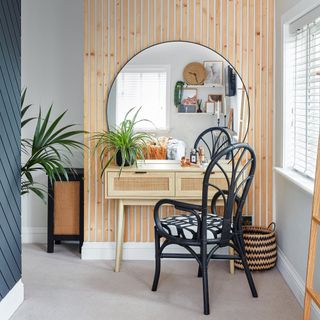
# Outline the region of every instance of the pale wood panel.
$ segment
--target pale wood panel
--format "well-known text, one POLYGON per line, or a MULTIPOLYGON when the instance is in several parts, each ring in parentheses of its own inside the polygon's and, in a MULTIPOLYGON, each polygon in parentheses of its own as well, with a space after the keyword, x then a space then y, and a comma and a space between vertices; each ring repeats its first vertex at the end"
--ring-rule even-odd
MULTIPOLYGON (((251 122, 247 141, 253 146, 257 154, 258 165, 256 177, 248 199, 247 211, 255 216, 255 224, 268 224, 272 219, 272 155, 273 79, 274 0, 142 0, 84 0, 84 129, 91 133, 105 128, 105 110, 108 91, 113 80, 120 67, 133 55, 148 46, 163 41, 180 39, 197 42, 211 47, 224 55, 235 65, 248 89, 251 106, 251 122)), ((100 178, 100 166, 97 152, 95 152, 89 134, 86 138, 89 147, 84 156, 85 178, 85 211, 85 240, 90 241, 114 241, 116 221, 116 202, 103 199, 103 182, 100 178)), ((153 216, 152 207, 143 208, 138 207, 130 214, 130 229, 127 233, 127 241, 153 241, 153 216)))
POLYGON ((267 212, 268 218, 267 225, 272 222, 273 218, 272 205, 272 184, 273 186, 272 179, 273 156, 272 158, 273 150, 273 95, 274 93, 273 88, 273 77, 274 45, 274 41, 269 41, 274 39, 274 0, 269 0, 268 3, 268 40, 268 61, 267 65, 268 71, 267 78, 268 76, 267 85, 268 83, 267 99, 268 103, 267 104, 268 128, 268 134, 267 132, 268 140, 267 163, 268 167, 267 176, 268 193, 267 206, 267 212))
MULTIPOLYGON (((88 115, 89 109, 89 95, 90 89, 88 84, 89 80, 89 63, 90 59, 89 44, 89 19, 88 0, 84 0, 84 27, 83 31, 84 35, 84 82, 83 80, 84 88, 84 130, 89 132, 89 119, 88 115)), ((84 239, 89 240, 88 231, 88 217, 90 201, 89 200, 90 195, 90 191, 88 187, 89 169, 88 163, 89 157, 89 151, 86 147, 84 150, 84 168, 86 168, 84 176, 84 187, 85 185, 84 194, 84 239)), ((84 143, 88 145, 89 141, 89 135, 85 135, 84 139, 84 143)))
POLYGON ((209 28, 208 32, 209 32, 208 46, 212 48, 215 48, 215 0, 209 0, 208 12, 209 20, 209 28))
MULTIPOLYGON (((261 130, 260 141, 266 141, 267 137, 266 134, 268 117, 266 117, 266 108, 267 82, 266 84, 267 76, 267 70, 266 66, 267 60, 267 12, 267 1, 263 1, 261 11, 262 9, 262 17, 261 40, 261 67, 260 71, 261 77, 261 130)), ((261 144, 261 187, 260 185, 261 193, 261 224, 266 225, 267 220, 266 201, 267 191, 266 187, 267 177, 267 144, 261 144)))

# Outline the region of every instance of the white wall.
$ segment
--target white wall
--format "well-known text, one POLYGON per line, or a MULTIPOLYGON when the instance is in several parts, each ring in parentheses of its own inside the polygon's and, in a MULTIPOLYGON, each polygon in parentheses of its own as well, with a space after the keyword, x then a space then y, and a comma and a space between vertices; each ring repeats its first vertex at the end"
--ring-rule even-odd
MULTIPOLYGON (((301 304, 303 304, 308 248, 309 233, 311 218, 312 195, 279 173, 275 171, 275 188, 274 192, 275 196, 275 206, 277 226, 278 246, 281 249, 278 263, 278 267, 282 273, 301 304)), ((275 60, 275 120, 275 147, 274 151, 275 157, 274 162, 275 166, 282 167, 283 151, 283 102, 283 88, 282 37, 282 28, 281 17, 290 15, 293 13, 299 16, 319 3, 317 0, 283 0, 275 2, 276 25, 275 26, 276 43, 275 60)), ((317 272, 318 277, 320 272, 317 272)))
MULTIPOLYGON (((198 114, 178 113, 174 101, 174 89, 177 81, 183 81, 183 70, 186 65, 192 62, 215 61, 224 61, 223 68, 225 69, 228 64, 222 57, 213 51, 203 46, 185 42, 171 42, 154 46, 140 53, 127 64, 131 66, 148 65, 163 65, 170 66, 170 102, 168 107, 169 115, 169 122, 170 128, 168 132, 162 132, 158 134, 169 136, 186 142, 186 150, 188 155, 199 134, 207 128, 217 125, 217 118, 207 113, 198 114)), ((202 109, 205 109, 205 103, 208 98, 208 94, 222 94, 224 97, 225 91, 224 87, 216 87, 214 88, 198 88, 198 99, 202 99, 202 109)), ((116 85, 112 86, 108 104, 110 109, 108 111, 109 123, 114 127, 115 121, 115 99, 116 85)), ((227 115, 230 107, 234 108, 235 116, 237 120, 237 99, 234 95, 233 97, 226 97, 227 107, 227 115)), ((242 85, 238 78, 237 87, 241 89, 242 85)), ((225 76, 223 70, 223 84, 225 84, 225 76)), ((221 116, 220 125, 224 123, 221 116)))
MULTIPOLYGON (((68 109, 64 124, 79 124, 78 129, 83 129, 83 0, 23 0, 22 5, 22 88, 27 87, 27 103, 34 104, 34 113, 38 112, 39 104, 44 112, 53 102, 53 117, 68 109)), ((32 194, 22 198, 22 235, 23 241, 46 241, 47 209, 44 203, 32 194)), ((72 166, 82 167, 82 154, 75 154, 72 160, 72 166)), ((32 134, 33 126, 29 125, 22 133, 23 137, 27 137, 32 134)), ((39 175, 38 180, 46 185, 46 175, 39 175)))

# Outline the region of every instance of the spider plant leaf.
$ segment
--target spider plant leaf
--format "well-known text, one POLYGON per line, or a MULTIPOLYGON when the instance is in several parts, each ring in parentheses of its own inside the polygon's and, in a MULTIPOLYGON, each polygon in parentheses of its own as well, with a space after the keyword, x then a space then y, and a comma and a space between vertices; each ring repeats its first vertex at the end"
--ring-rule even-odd
POLYGON ((36 119, 36 117, 33 117, 29 118, 25 120, 21 121, 21 128, 23 128, 26 124, 35 119, 36 119))

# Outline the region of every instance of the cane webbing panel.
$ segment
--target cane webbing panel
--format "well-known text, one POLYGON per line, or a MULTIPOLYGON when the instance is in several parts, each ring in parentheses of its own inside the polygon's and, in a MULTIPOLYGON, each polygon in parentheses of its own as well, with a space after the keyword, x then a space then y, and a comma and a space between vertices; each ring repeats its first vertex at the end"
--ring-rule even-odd
POLYGON ((169 189, 169 178, 167 177, 139 177, 139 180, 135 177, 127 177, 123 178, 118 178, 117 177, 114 181, 114 190, 119 191, 168 191, 169 189))
POLYGON ((80 203, 79 199, 80 195, 80 181, 60 181, 54 183, 54 235, 79 235, 79 231, 80 203))
MULTIPOLYGON (((203 181, 203 177, 199 177, 201 178, 181 178, 181 191, 190 191, 195 190, 197 191, 202 190, 203 181)), ((225 179, 210 179, 210 183, 211 183, 221 188, 225 188, 227 187, 227 183, 225 179)))

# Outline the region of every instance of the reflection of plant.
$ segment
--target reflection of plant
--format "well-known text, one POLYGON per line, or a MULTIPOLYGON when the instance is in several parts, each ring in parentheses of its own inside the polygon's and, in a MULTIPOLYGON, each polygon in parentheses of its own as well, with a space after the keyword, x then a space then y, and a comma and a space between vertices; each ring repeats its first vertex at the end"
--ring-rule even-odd
POLYGON ((94 138, 96 141, 96 148, 101 148, 100 157, 102 168, 101 176, 114 158, 120 155, 121 159, 121 167, 120 172, 126 164, 132 165, 137 163, 137 159, 145 160, 144 151, 147 150, 147 142, 151 139, 150 135, 144 132, 135 132, 134 128, 137 123, 144 121, 150 121, 145 119, 137 120, 137 117, 141 107, 133 115, 132 119, 128 119, 129 116, 135 108, 130 109, 126 114, 124 119, 117 128, 109 131, 103 131, 95 134, 94 138), (110 155, 109 159, 105 163, 105 156, 110 155))
POLYGON ((52 104, 44 118, 42 118, 41 107, 39 110, 38 116, 24 119, 27 111, 32 105, 24 106, 24 102, 26 93, 26 88, 21 95, 21 128, 33 120, 37 119, 37 123, 32 138, 26 138, 21 140, 21 150, 27 157, 26 162, 22 165, 21 172, 21 195, 26 194, 31 191, 38 195, 41 199, 45 201, 46 190, 39 184, 34 181, 33 173, 40 171, 46 173, 51 182, 62 176, 68 178, 65 166, 70 164, 68 153, 71 157, 73 149, 83 149, 83 144, 73 139, 74 137, 85 132, 80 130, 69 130, 76 125, 73 124, 61 127, 59 126, 66 112, 64 112, 51 122, 51 118, 52 104))

